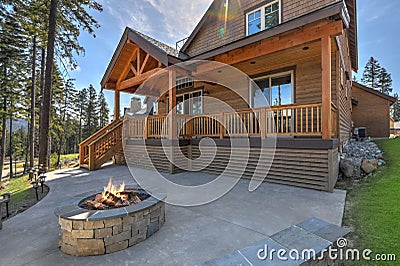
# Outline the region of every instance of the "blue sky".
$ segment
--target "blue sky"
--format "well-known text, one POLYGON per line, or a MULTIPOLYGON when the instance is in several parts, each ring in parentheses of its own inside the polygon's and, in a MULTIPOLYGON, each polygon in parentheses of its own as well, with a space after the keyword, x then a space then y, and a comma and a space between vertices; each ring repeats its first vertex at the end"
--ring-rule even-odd
MULTIPOLYGON (((83 32, 79 40, 86 50, 85 56, 77 57, 79 68, 75 71, 71 72, 70 76, 76 79, 76 87, 80 89, 93 84, 97 90, 101 90, 99 84, 126 26, 136 29, 174 47, 176 41, 188 37, 213 0, 198 0, 194 1, 186 0, 125 0, 121 1, 113 0, 99 0, 105 10, 101 13, 92 13, 102 27, 96 31, 97 38, 94 38, 83 32)), ((400 54, 397 49, 400 45, 400 17, 397 12, 400 8, 400 1, 379 1, 357 0, 358 10, 358 28, 359 60, 360 70, 358 74, 359 80, 362 74, 362 69, 370 56, 374 56, 392 75, 395 90, 400 93, 400 54)), ((111 109, 113 108, 113 92, 104 91, 111 109)), ((128 106, 130 96, 121 96, 121 107, 128 106)))

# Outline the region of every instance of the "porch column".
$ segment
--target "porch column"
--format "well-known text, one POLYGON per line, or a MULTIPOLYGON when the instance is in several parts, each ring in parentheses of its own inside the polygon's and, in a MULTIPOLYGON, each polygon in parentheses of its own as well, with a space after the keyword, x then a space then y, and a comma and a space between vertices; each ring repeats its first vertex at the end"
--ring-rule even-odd
POLYGON ((169 92, 169 110, 168 110, 170 113, 168 117, 168 139, 171 140, 175 140, 177 137, 176 112, 176 108, 175 110, 176 104, 176 72, 172 70, 169 70, 169 88, 168 86, 169 92))
POLYGON ((114 120, 116 121, 120 119, 120 92, 117 90, 115 90, 114 99, 114 120))
POLYGON ((330 36, 325 36, 321 38, 322 58, 322 139, 331 139, 332 132, 331 97, 331 85, 332 87, 331 78, 331 62, 332 64, 331 53, 332 49, 331 38, 330 36))

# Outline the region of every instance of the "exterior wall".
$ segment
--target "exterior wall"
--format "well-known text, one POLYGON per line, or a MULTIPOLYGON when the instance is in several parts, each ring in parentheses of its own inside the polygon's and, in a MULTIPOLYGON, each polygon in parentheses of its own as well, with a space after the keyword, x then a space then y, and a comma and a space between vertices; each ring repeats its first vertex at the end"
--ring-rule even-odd
POLYGON ((336 63, 337 62, 336 70, 337 92, 337 100, 333 101, 338 108, 338 116, 339 137, 342 144, 350 138, 351 134, 351 126, 352 116, 351 118, 352 106, 351 102, 352 96, 351 81, 352 80, 347 80, 346 74, 346 70, 350 75, 350 79, 352 71, 351 62, 349 53, 348 36, 348 30, 345 30, 343 35, 337 37, 337 41, 338 47, 336 63))
MULTIPOLYGON (((223 6, 224 1, 216 0, 211 8, 206 15, 206 20, 195 37, 192 42, 184 52, 192 56, 197 55, 232 42, 233 42, 246 36, 246 22, 245 13, 267 3, 272 2, 272 0, 240 1, 230 1, 229 10, 229 14, 226 26, 225 34, 221 36, 221 28, 225 28, 225 9, 223 6)), ((311 0, 305 1, 285 0, 281 0, 282 11, 282 23, 286 22, 330 5, 340 0, 311 0)))
POLYGON ((353 86, 352 90, 353 92, 353 98, 358 101, 358 105, 354 106, 353 109, 352 119, 353 119, 355 127, 366 127, 368 136, 375 137, 389 137, 390 133, 390 108, 388 100, 382 98, 373 94, 353 86))
MULTIPOLYGON (((150 140, 146 141, 136 140, 127 140, 126 147, 126 158, 131 166, 163 172, 175 173, 184 171, 179 166, 188 170, 192 169, 213 174, 219 174, 223 172, 228 176, 240 178, 248 178, 264 179, 268 182, 327 191, 333 191, 337 179, 339 166, 337 144, 329 141, 315 140, 279 140, 271 168, 267 169, 260 154, 267 154, 273 151, 267 148, 261 148, 261 141, 250 139, 250 146, 242 147, 237 145, 231 149, 229 140, 215 140, 217 149, 215 158, 209 164, 207 155, 200 158, 199 139, 187 140, 175 141, 163 147, 160 140, 150 140), (238 160, 246 163, 245 169, 236 169, 236 164, 230 165, 230 170, 225 170, 230 161, 238 160), (192 165, 187 165, 183 157, 178 157, 179 149, 192 165), (170 148, 173 153, 165 154, 170 148), (209 166, 204 168, 205 163, 209 166)), ((214 154, 214 147, 205 145, 200 148, 204 154, 214 154)))

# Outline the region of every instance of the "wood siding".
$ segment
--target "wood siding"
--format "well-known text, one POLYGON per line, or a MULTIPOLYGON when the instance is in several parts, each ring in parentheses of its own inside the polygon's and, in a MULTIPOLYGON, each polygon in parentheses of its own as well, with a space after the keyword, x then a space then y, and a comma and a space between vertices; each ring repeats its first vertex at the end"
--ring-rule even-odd
POLYGON ((351 135, 352 107, 351 101, 352 97, 352 88, 351 84, 352 74, 351 76, 352 70, 351 61, 349 53, 348 36, 348 30, 345 30, 343 35, 337 37, 338 50, 336 54, 337 58, 336 63, 336 71, 335 75, 337 95, 336 101, 333 101, 339 110, 339 118, 338 122, 339 132, 339 137, 342 144, 347 141, 348 141, 351 135), (346 70, 349 76, 349 80, 347 79, 346 74, 346 70))
MULTIPOLYGON (((204 23, 186 50, 184 51, 191 56, 197 55, 243 38, 246 36, 246 20, 245 13, 259 6, 264 3, 273 2, 269 0, 241 1, 230 1, 228 20, 227 18, 225 33, 221 35, 221 29, 225 28, 225 20, 223 19, 225 15, 225 9, 223 6, 224 1, 216 0, 211 8, 205 16, 206 16, 204 23)), ((282 23, 286 22, 340 1, 336 0, 311 0, 305 1, 285 0, 281 0, 282 11, 282 23)))
POLYGON ((354 122, 354 127, 366 127, 368 136, 375 137, 389 137, 390 133, 390 102, 385 99, 363 90, 353 86, 353 98, 358 101, 357 105, 353 107, 353 111, 352 118, 354 122))
MULTIPOLYGON (((188 170, 193 169, 199 171, 218 175, 223 173, 228 176, 250 179, 252 178, 264 180, 268 182, 314 189, 326 191, 332 191, 336 183, 338 171, 338 153, 337 148, 332 150, 328 149, 280 148, 276 149, 274 158, 270 169, 260 162, 260 153, 263 152, 269 153, 273 151, 269 149, 262 150, 260 147, 251 147, 250 152, 248 147, 237 147, 233 148, 225 146, 217 146, 217 151, 215 157, 208 166, 204 168, 205 163, 211 159, 203 154, 213 154, 214 148, 205 146, 202 146, 203 155, 200 160, 200 150, 198 145, 189 144, 185 145, 171 147, 176 155, 179 149, 186 158, 193 159, 188 166, 183 157, 179 160, 175 159, 176 164, 182 166, 188 170), (230 169, 226 170, 228 164, 231 159, 230 169), (237 164, 234 163, 235 161, 242 162, 237 164), (243 161, 246 165, 242 165, 243 161)), ((164 148, 160 145, 149 145, 145 146, 134 141, 131 144, 128 139, 125 149, 126 158, 130 166, 164 172, 176 173, 182 171, 180 168, 170 162, 165 154, 164 148)))

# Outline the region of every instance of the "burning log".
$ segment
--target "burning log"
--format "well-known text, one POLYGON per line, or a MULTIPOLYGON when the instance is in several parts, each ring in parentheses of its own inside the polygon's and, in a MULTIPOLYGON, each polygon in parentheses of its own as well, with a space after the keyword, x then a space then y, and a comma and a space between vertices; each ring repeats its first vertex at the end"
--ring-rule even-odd
POLYGON ((139 194, 138 192, 131 190, 125 190, 125 186, 124 182, 117 190, 117 186, 112 184, 112 178, 111 178, 106 188, 105 186, 103 192, 92 197, 88 199, 83 203, 82 207, 92 210, 102 210, 115 208, 119 208, 139 203, 143 200, 149 196, 144 194, 139 194))

